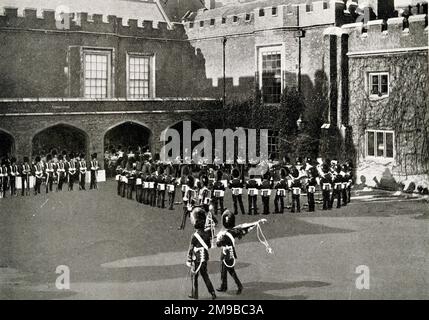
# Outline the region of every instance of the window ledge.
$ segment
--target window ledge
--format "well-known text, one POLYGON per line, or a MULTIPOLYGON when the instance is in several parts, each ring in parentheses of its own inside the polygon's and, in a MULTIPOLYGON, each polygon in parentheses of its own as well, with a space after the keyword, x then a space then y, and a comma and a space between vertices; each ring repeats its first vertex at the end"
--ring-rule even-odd
POLYGON ((365 160, 374 162, 385 165, 393 165, 395 161, 393 157, 392 158, 380 157, 371 156, 367 156, 366 155, 365 160))
POLYGON ((384 95, 380 96, 376 95, 369 95, 369 100, 372 101, 377 101, 385 99, 389 97, 389 95, 384 95))

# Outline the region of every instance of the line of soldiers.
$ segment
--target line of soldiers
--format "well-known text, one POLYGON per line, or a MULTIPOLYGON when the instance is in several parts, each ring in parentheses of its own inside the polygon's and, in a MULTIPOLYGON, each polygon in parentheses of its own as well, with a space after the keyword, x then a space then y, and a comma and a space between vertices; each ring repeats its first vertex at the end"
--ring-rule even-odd
POLYGON ((39 156, 35 157, 31 163, 29 157, 24 157, 22 162, 18 164, 17 159, 13 157, 9 159, 7 158, 2 159, 0 169, 0 198, 6 198, 8 193, 12 196, 18 196, 17 187, 20 187, 22 196, 29 195, 32 186, 35 195, 40 194, 42 186, 44 184, 46 193, 52 192, 54 184, 56 185, 56 191, 62 191, 64 185, 68 185, 68 190, 72 191, 76 182, 79 186, 79 190, 85 190, 86 178, 87 171, 90 171, 90 189, 98 189, 97 178, 99 167, 96 153, 92 154, 90 162, 85 160, 85 154, 76 155, 72 153, 68 154, 64 151, 61 155, 53 154, 48 154, 44 160, 39 156), (20 186, 16 184, 20 179, 20 186))
POLYGON ((184 229, 186 221, 193 206, 212 203, 214 208, 214 214, 223 213, 225 192, 229 189, 232 195, 234 214, 238 214, 238 207, 242 214, 246 214, 243 201, 244 188, 247 190, 248 208, 247 214, 259 214, 257 197, 261 197, 264 214, 270 214, 270 198, 274 192, 274 213, 283 213, 289 206, 292 212, 301 212, 301 195, 305 194, 307 198, 309 211, 315 211, 315 192, 320 189, 322 196, 323 210, 331 210, 336 200, 337 209, 350 202, 352 182, 352 167, 350 162, 346 162, 340 165, 336 160, 327 160, 314 163, 308 158, 304 164, 297 160, 296 165, 274 165, 262 176, 251 175, 245 180, 245 170, 244 165, 215 165, 181 164, 180 158, 174 163, 161 163, 143 155, 136 155, 135 157, 125 158, 116 168, 117 194, 132 200, 134 191, 136 201, 154 207, 165 208, 166 199, 168 210, 172 210, 175 203, 176 191, 180 186, 183 206, 183 217, 179 229, 184 229))

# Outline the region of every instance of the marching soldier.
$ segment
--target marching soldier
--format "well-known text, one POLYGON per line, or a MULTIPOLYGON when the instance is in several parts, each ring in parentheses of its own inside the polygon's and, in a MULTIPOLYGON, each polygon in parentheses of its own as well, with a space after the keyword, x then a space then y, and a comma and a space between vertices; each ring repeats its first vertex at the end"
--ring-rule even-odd
POLYGON ((201 275, 212 298, 212 299, 216 299, 216 295, 211 281, 210 280, 207 270, 207 264, 209 260, 209 253, 208 251, 211 246, 211 231, 205 229, 206 217, 205 211, 199 207, 192 210, 191 217, 191 222, 196 230, 192 236, 188 252, 186 264, 191 269, 192 281, 192 291, 188 298, 194 299, 198 299, 199 295, 198 288, 198 278, 201 273, 201 275))
POLYGON ((347 174, 348 169, 346 164, 343 164, 341 167, 340 175, 342 180, 342 187, 341 191, 342 205, 345 206, 346 206, 348 202, 347 191, 348 184, 349 180, 349 178, 347 174))
POLYGON ((248 193, 248 214, 251 215, 253 211, 254 216, 255 215, 259 214, 258 212, 257 203, 257 199, 259 188, 259 186, 253 175, 250 175, 250 179, 248 180, 246 184, 246 188, 248 193))
MULTIPOLYGON (((202 177, 201 175, 201 187, 199 191, 198 199, 199 201, 199 205, 203 207, 206 212, 208 212, 211 201, 211 192, 209 188, 209 181, 207 176, 203 175, 202 177)), ((216 220, 213 216, 212 219, 216 220)), ((215 208, 212 205, 213 209, 215 208)))
POLYGON ((264 215, 268 215, 270 213, 269 206, 270 195, 271 195, 272 184, 270 180, 270 176, 269 172, 268 172, 264 174, 263 179, 263 180, 260 187, 261 191, 261 197, 263 205, 263 213, 264 215))
POLYGON ((221 215, 224 211, 224 197, 225 187, 222 181, 223 173, 220 169, 217 172, 217 180, 214 184, 213 187, 213 198, 212 198, 215 216, 217 213, 219 208, 221 212, 221 215))
POLYGON ((30 193, 30 181, 31 171, 31 167, 29 163, 29 158, 24 156, 23 161, 23 165, 22 163, 20 171, 21 181, 21 194, 22 196, 31 194, 30 193))
POLYGON ((19 176, 18 167, 16 164, 16 158, 14 157, 11 158, 11 163, 9 171, 9 178, 10 190, 11 196, 16 196, 16 177, 19 176))
POLYGON ((84 154, 80 154, 79 167, 79 190, 86 190, 85 186, 86 180, 87 164, 85 160, 85 156, 84 154))
POLYGON ((97 153, 93 153, 91 157, 92 158, 90 164, 90 189, 98 189, 97 180, 97 176, 99 168, 99 164, 97 158, 97 153))
POLYGON ((284 205, 284 199, 286 195, 288 188, 287 177, 290 173, 288 168, 286 167, 280 169, 280 180, 276 183, 275 187, 276 191, 275 200, 274 198, 275 213, 279 213, 283 214, 285 206, 284 205))
POLYGON ((239 204, 241 212, 244 216, 245 212, 245 211, 242 199, 242 195, 244 184, 242 180, 240 178, 240 172, 238 168, 234 168, 232 172, 229 187, 232 191, 232 196, 234 208, 234 214, 237 215, 238 213, 238 204, 239 204))
POLYGON ((70 158, 68 163, 67 166, 68 186, 68 190, 73 192, 73 188, 76 177, 78 175, 77 168, 77 164, 75 159, 75 155, 72 153, 71 155, 70 153, 70 158))
POLYGON ((350 203, 351 199, 351 190, 353 182, 353 170, 352 163, 351 161, 347 161, 346 165, 347 165, 346 175, 346 179, 348 179, 347 184, 347 202, 350 203))
POLYGON ((40 188, 41 190, 41 185, 43 181, 43 164, 39 155, 35 159, 35 164, 33 168, 35 179, 34 194, 36 195, 41 193, 40 188))

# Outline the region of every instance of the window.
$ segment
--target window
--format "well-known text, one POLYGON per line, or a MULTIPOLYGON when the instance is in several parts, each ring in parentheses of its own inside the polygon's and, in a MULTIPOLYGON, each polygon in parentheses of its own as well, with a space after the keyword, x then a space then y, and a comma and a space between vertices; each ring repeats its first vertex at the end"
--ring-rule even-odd
POLYGON ((148 98, 153 96, 153 81, 150 80, 153 79, 152 71, 153 69, 152 65, 153 57, 154 56, 133 54, 128 56, 128 98, 148 98))
POLYGON ((265 10, 263 9, 259 9, 259 16, 264 16, 265 14, 265 10))
POLYGON ((111 81, 110 77, 111 71, 111 51, 103 50, 98 51, 94 50, 85 50, 84 53, 84 96, 87 98, 106 98, 110 96, 110 91, 111 81))
POLYGON ((279 140, 279 136, 278 138, 279 133, 278 131, 270 130, 268 132, 268 155, 269 157, 273 156, 276 158, 278 158, 279 140))
POLYGON ((366 157, 390 158, 394 157, 394 131, 378 130, 366 130, 366 157))
POLYGON ((189 23, 189 28, 193 28, 194 27, 194 23, 192 22, 189 23))
POLYGON ((226 17, 222 17, 222 22, 220 23, 225 24, 226 22, 226 17))
POLYGON ((259 56, 259 74, 260 88, 262 92, 262 98, 264 103, 280 103, 280 101, 282 90, 282 74, 281 51, 281 47, 274 47, 270 48, 261 48, 259 56))
POLYGON ((323 4, 323 9, 328 9, 328 2, 324 1, 323 4))
POLYGON ((306 12, 311 12, 313 8, 312 9, 312 4, 306 4, 306 12))
POLYGON ((211 19, 210 22, 211 27, 212 26, 215 25, 215 19, 211 19))
POLYGON ((249 21, 250 19, 250 15, 248 12, 245 16, 245 21, 249 21))
POLYGON ((369 76, 369 88, 370 96, 377 97, 387 97, 389 94, 389 74, 385 72, 381 73, 370 73, 369 76))
POLYGON ((238 16, 233 16, 233 22, 238 22, 238 16))
POLYGON ((204 20, 200 21, 200 27, 203 27, 204 25, 204 21, 202 21, 204 20))
POLYGON ((277 14, 277 7, 272 7, 272 16, 276 16, 277 14))

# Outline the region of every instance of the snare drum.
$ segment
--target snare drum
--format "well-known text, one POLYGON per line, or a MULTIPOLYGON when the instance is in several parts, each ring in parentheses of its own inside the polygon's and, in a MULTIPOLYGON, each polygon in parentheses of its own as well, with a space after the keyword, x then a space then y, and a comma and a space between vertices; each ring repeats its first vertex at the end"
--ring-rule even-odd
POLYGON ((238 196, 238 195, 242 195, 242 188, 232 188, 232 191, 233 195, 238 196))
POLYGON ((271 190, 269 189, 265 189, 261 190, 261 195, 264 197, 269 197, 271 194, 271 190))
POLYGON ((248 195, 251 196, 257 196, 258 194, 258 189, 254 188, 249 188, 248 191, 248 195))
POLYGON ((148 188, 148 182, 144 181, 143 184, 143 188, 146 189, 148 188))
POLYGON ((284 189, 277 189, 277 195, 283 197, 285 197, 286 193, 286 190, 284 189))
POLYGON ((292 189, 292 193, 295 195, 300 195, 301 193, 301 188, 293 187, 292 189))
POLYGON ((123 176, 121 180, 122 181, 127 184, 128 182, 128 178, 124 176, 123 176))

